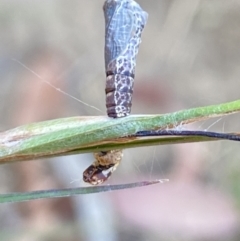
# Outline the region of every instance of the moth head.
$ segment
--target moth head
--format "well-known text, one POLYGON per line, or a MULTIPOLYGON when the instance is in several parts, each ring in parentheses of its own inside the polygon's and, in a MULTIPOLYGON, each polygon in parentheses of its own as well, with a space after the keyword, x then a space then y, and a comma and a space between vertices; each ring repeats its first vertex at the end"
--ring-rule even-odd
POLYGON ((83 180, 88 183, 92 185, 98 185, 106 181, 111 176, 113 172, 116 168, 116 164, 112 164, 104 166, 100 165, 90 165, 83 173, 83 180))

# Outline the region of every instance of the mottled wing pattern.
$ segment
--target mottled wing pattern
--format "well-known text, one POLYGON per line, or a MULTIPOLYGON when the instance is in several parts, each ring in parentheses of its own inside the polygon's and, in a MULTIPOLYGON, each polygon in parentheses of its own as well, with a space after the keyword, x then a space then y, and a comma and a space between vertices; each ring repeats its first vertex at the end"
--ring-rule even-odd
POLYGON ((132 102, 132 96, 136 62, 136 58, 141 40, 141 34, 147 20, 148 16, 134 0, 107 0, 104 5, 105 23, 106 28, 105 37, 105 53, 106 83, 106 103, 108 116, 116 118, 123 117, 130 114, 132 102))
MULTIPOLYGON (((106 101, 107 113, 109 117, 117 118, 126 116, 130 114, 131 108, 132 96, 136 62, 136 58, 141 40, 141 34, 147 20, 148 16, 134 0, 106 0, 103 8, 105 17, 106 32, 105 35, 105 54, 106 84, 106 101)), ((110 151, 94 153, 95 158, 95 162, 86 169, 83 174, 83 180, 93 185, 97 185, 102 183, 108 179, 119 164, 121 162, 123 154, 122 150, 112 150, 110 151)))

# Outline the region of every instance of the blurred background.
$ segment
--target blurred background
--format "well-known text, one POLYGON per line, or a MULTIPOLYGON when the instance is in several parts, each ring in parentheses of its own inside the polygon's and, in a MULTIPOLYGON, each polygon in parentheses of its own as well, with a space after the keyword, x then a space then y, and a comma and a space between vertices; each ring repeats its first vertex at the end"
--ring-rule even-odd
MULTIPOLYGON (((232 241, 240 240, 239 223, 240 203, 240 170, 239 143, 221 141, 215 142, 141 148, 125 150, 123 162, 108 183, 113 184, 164 178, 170 178, 170 183, 131 190, 66 198, 39 200, 16 204, 5 204, 0 206, 0 240, 17 241, 74 241, 78 240, 91 241, 101 240, 108 241, 153 241, 157 240, 168 241, 182 240, 187 241, 227 240, 232 241)), ((15 0, 0 0, 0 130, 4 131, 28 123, 70 116, 105 115, 106 110, 105 106, 104 40, 104 21, 102 7, 104 1, 74 0, 70 1, 54 0, 43 1, 15 0), (49 86, 47 82, 102 111, 84 105, 49 86)), ((132 114, 150 114, 170 112, 193 107, 215 104, 239 99, 240 80, 240 5, 239 1, 207 0, 138 0, 139 4, 149 13, 149 19, 143 32, 137 64, 132 114)), ((82 173, 93 160, 92 154, 86 154, 2 165, 0 169, 0 193, 19 192, 46 189, 83 186, 82 173)), ((179 128, 228 132, 240 130, 239 114, 228 117, 220 118, 179 128)))

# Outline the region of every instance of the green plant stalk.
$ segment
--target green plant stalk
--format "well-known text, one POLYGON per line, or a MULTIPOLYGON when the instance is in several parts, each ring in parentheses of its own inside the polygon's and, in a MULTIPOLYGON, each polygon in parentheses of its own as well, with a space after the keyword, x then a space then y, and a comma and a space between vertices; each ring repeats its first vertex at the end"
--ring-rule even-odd
POLYGON ((133 188, 146 186, 155 184, 167 182, 169 180, 167 179, 161 179, 159 180, 151 181, 147 181, 132 183, 123 184, 115 185, 97 186, 85 187, 74 188, 62 189, 42 190, 38 191, 19 193, 1 194, 0 195, 0 203, 19 202, 45 198, 49 198, 66 197, 78 195, 95 193, 102 192, 107 192, 111 191, 118 190, 133 188))
MULTIPOLYGON (((148 130, 172 128, 172 127, 193 122, 234 113, 240 111, 240 100, 235 101, 222 104, 196 108, 160 115, 133 115, 123 118, 114 119, 106 117, 74 117, 52 120, 38 123, 34 123, 23 126, 4 132, 0 133, 0 163, 5 163, 11 161, 20 161, 46 157, 50 157, 103 150, 117 149, 140 146, 149 145, 151 141, 142 139, 127 138, 139 131, 148 130)), ((212 140, 211 138, 200 138, 192 137, 172 138, 172 141, 168 138, 155 138, 155 143, 164 144, 174 143, 174 138, 177 143, 181 142, 186 142, 212 140)))

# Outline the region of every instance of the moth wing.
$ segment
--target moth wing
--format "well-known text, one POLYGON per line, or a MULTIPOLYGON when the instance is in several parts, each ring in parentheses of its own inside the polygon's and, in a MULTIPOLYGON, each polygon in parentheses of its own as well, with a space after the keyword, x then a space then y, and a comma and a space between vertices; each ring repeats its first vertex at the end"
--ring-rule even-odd
POLYGON ((128 3, 127 5, 125 0, 120 2, 115 2, 108 6, 103 6, 105 7, 104 11, 105 15, 106 26, 105 39, 105 67, 114 59, 115 59, 126 49, 130 39, 135 32, 136 28, 135 18, 134 11, 128 3))

